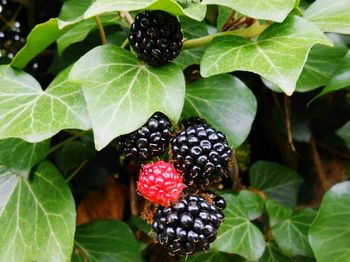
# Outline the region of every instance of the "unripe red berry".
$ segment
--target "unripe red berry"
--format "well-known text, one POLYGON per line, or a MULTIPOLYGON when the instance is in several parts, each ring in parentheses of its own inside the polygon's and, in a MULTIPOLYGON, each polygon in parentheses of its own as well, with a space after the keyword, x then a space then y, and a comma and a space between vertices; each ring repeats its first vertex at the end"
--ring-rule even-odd
POLYGON ((137 189, 140 194, 151 202, 162 206, 167 207, 171 204, 176 202, 180 197, 183 190, 185 186, 182 180, 182 176, 178 173, 172 164, 161 161, 156 161, 158 162, 145 164, 140 171, 140 175, 137 184, 137 189))

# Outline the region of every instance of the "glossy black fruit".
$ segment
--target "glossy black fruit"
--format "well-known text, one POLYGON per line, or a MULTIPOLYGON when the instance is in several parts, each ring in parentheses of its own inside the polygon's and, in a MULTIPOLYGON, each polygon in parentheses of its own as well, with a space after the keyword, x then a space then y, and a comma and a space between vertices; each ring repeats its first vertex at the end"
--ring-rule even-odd
POLYGON ((155 11, 147 11, 137 14, 135 18, 135 22, 131 25, 129 40, 129 42, 133 49, 137 54, 140 59, 154 66, 160 66, 174 59, 179 55, 182 45, 182 41, 183 35, 181 31, 181 26, 176 17, 164 11, 157 10, 155 11))

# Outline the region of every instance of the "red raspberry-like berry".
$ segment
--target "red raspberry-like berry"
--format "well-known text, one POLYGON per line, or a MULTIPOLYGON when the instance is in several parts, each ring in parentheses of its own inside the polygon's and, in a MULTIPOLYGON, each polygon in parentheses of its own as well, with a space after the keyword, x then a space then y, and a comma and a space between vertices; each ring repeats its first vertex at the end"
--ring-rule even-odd
POLYGON ((177 202, 181 195, 182 191, 185 186, 182 180, 182 176, 177 172, 173 165, 170 164, 163 161, 156 161, 158 162, 145 164, 140 171, 139 181, 138 179, 137 186, 138 192, 144 197, 150 201, 150 202, 158 204, 164 207, 167 207, 171 204, 177 202))

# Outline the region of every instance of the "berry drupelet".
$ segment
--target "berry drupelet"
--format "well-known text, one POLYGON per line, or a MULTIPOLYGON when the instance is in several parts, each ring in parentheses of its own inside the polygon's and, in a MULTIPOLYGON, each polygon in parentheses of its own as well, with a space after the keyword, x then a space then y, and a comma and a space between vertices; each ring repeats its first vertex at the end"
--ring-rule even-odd
POLYGON ((171 142, 172 150, 172 156, 175 168, 183 175, 186 184, 190 186, 194 184, 206 185, 210 182, 215 182, 220 181, 223 175, 226 175, 232 154, 232 150, 229 145, 225 136, 222 132, 217 131, 203 120, 199 119, 193 119, 190 121, 183 122, 183 124, 186 128, 179 133, 171 142))
POLYGON ((191 255, 198 251, 204 250, 208 250, 211 243, 216 239, 217 231, 224 219, 224 215, 221 209, 215 206, 215 204, 211 204, 199 196, 194 195, 190 195, 183 198, 175 204, 167 208, 159 207, 154 221, 152 227, 156 234, 156 240, 162 245, 166 247, 170 255, 178 255, 180 256, 191 255))
POLYGON ((155 11, 147 11, 137 14, 135 18, 135 22, 131 25, 129 40, 130 45, 137 54, 140 59, 154 66, 160 66, 174 59, 179 55, 182 45, 183 35, 181 31, 181 26, 176 17, 164 11, 157 10, 155 11))
POLYGON ((158 112, 153 114, 146 124, 137 130, 133 132, 126 135, 121 136, 117 139, 119 147, 123 153, 130 157, 138 157, 142 159, 150 159, 156 156, 159 156, 163 154, 169 143, 171 134, 170 133, 171 124, 169 120, 166 116, 158 112))
POLYGON ((181 195, 182 191, 185 186, 180 175, 171 164, 163 161, 156 161, 158 162, 145 164, 140 171, 140 175, 137 184, 137 188, 139 193, 151 202, 162 206, 166 207, 173 203, 177 202, 181 195))

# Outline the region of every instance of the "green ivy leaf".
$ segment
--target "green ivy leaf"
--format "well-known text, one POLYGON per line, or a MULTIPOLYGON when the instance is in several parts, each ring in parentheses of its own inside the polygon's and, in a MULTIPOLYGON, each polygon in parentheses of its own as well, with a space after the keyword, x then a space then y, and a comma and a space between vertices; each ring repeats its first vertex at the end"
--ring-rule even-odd
POLYGON ((31 168, 42 160, 46 157, 49 151, 50 146, 50 142, 46 141, 39 143, 33 144, 29 143, 17 138, 8 138, 10 139, 0 140, 0 165, 5 166, 11 168, 12 173, 13 171, 16 175, 21 177, 28 178, 31 168))
POLYGON ((350 182, 346 181, 338 184, 332 187, 325 195, 322 201, 320 209, 314 222, 309 231, 309 240, 318 262, 328 262, 330 261, 345 262, 349 261, 350 253, 350 222, 349 218, 350 214, 350 182))
POLYGON ((272 0, 268 1, 264 0, 203 0, 202 2, 203 4, 220 5, 224 6, 229 7, 247 16, 259 19, 271 20, 273 21, 282 22, 292 10, 294 7, 294 0, 272 0))
POLYGON ((346 34, 350 34, 350 5, 348 0, 316 0, 304 13, 304 17, 318 26, 322 31, 331 32, 341 33, 346 34))
POLYGON ((243 143, 249 133, 256 113, 257 103, 253 94, 241 81, 234 77, 229 75, 221 75, 204 79, 204 78, 190 84, 186 89, 186 99, 183 113, 183 117, 189 117, 195 115, 206 118, 205 119, 210 123, 220 130, 225 133, 229 141, 233 146, 237 147, 243 143))
MULTIPOLYGON (((89 34, 90 33, 98 29, 95 19, 88 19, 83 21, 82 21, 75 25, 68 31, 60 37, 57 40, 57 45, 58 53, 61 55, 66 48, 75 43, 77 43, 83 41, 89 34)), ((120 16, 114 15, 109 15, 105 16, 101 16, 100 18, 103 25, 110 25, 117 24, 121 23, 121 19, 120 16)))
POLYGON ((103 221, 96 221, 78 226, 75 237, 75 248, 72 259, 73 262, 78 261, 92 262, 99 261, 142 261, 140 253, 140 246, 129 227, 125 223, 114 220, 107 220, 103 221))
POLYGON ((223 6, 218 6, 217 24, 216 27, 219 32, 222 31, 223 27, 226 23, 229 17, 232 13, 234 10, 231 8, 223 6))
POLYGON ((31 182, 22 177, 18 176, 8 167, 0 166, 0 221, 1 225, 7 225, 3 229, 0 235, 0 261, 14 262, 21 261, 68 261, 71 255, 74 241, 75 221, 75 208, 74 201, 69 188, 56 168, 49 162, 42 162, 34 173, 31 182))
POLYGON ((131 216, 130 220, 129 220, 131 224, 137 228, 137 229, 142 231, 146 234, 149 234, 152 230, 152 229, 151 225, 147 223, 144 219, 138 216, 131 216))
POLYGON ((227 253, 235 253, 249 260, 257 260, 263 254, 265 247, 265 243, 264 238, 261 232, 249 219, 244 206, 238 199, 238 198, 231 194, 224 195, 227 203, 227 207, 224 211, 225 215, 225 220, 218 230, 218 235, 216 241, 212 244, 212 248, 227 253))
POLYGON ((154 112, 161 111, 174 121, 178 120, 181 114, 184 101, 185 91, 185 84, 184 77, 179 67, 171 63, 161 67, 153 67, 146 65, 141 62, 131 53, 119 47, 110 45, 105 45, 93 49, 76 62, 72 69, 70 76, 73 80, 83 85, 83 89, 93 129, 96 149, 100 150, 116 137, 133 131, 143 125, 154 112))
POLYGON ((266 247, 265 251, 263 255, 258 261, 259 262, 292 262, 296 261, 282 253, 281 251, 275 244, 271 243, 266 243, 266 247))
POLYGON ((30 142, 40 142, 52 136, 63 129, 72 128, 83 129, 85 130, 90 128, 90 124, 82 91, 80 86, 67 80, 69 69, 62 71, 53 81, 45 91, 42 90, 39 83, 31 76, 22 71, 15 70, 8 66, 0 66, 0 138, 18 137, 30 142))
POLYGON ((339 62, 339 66, 337 68, 332 77, 326 86, 322 91, 317 97, 321 96, 325 94, 339 90, 350 86, 350 51, 348 51, 344 58, 339 62))
POLYGON ((174 0, 145 0, 141 1, 129 0, 96 0, 87 10, 84 15, 85 19, 93 17, 102 14, 110 12, 119 11, 132 11, 144 9, 155 10, 163 10, 168 12, 174 15, 185 15, 195 20, 200 21, 204 19, 205 15, 206 7, 198 3, 193 3, 184 8, 174 0))
POLYGON ((297 16, 291 16, 285 20, 282 24, 274 24, 262 33, 256 41, 252 40, 248 40, 237 36, 225 36, 215 38, 209 45, 204 54, 201 64, 201 75, 205 77, 238 70, 249 71, 259 74, 280 87, 286 94, 290 95, 294 92, 296 83, 300 75, 307 58, 308 53, 311 47, 318 43, 320 44, 331 45, 331 43, 316 26, 297 16))
POLYGON ((276 224, 281 223, 286 220, 292 215, 293 211, 293 209, 287 206, 285 206, 274 200, 267 200, 265 206, 266 206, 266 210, 268 214, 269 219, 269 223, 270 227, 274 227, 276 224))
POLYGON ((234 262, 243 261, 239 259, 234 259, 236 258, 232 255, 221 252, 211 251, 208 252, 203 252, 198 254, 194 256, 191 256, 186 259, 182 259, 181 261, 186 262, 204 262, 202 261, 211 262, 234 262))
POLYGON ((303 255, 304 256, 314 256, 308 241, 308 231, 310 227, 316 216, 317 212, 312 209, 308 208, 303 208, 297 210, 288 218, 276 224, 272 229, 272 233, 276 242, 283 252, 291 256, 303 255))
POLYGON ((92 4, 93 0, 65 0, 63 4, 59 15, 58 18, 63 21, 73 21, 77 19, 82 18, 85 12, 89 7, 92 4))
POLYGON ((344 141, 348 148, 349 150, 350 148, 350 121, 349 121, 336 131, 336 134, 341 137, 344 141))
MULTIPOLYGON (((207 26, 204 22, 198 22, 193 20, 186 17, 180 17, 181 26, 184 36, 184 38, 190 39, 197 38, 208 35, 208 31, 207 26)), ((174 63, 178 64, 183 69, 184 69, 190 65, 195 64, 199 64, 203 55, 204 51, 204 47, 198 47, 200 48, 188 49, 182 50, 180 54, 174 61, 174 63)))
POLYGON ((241 201, 242 202, 244 207, 245 207, 247 215, 249 219, 249 220, 253 220, 261 216, 263 212, 264 208, 264 200, 257 194, 253 192, 246 190, 241 190, 237 196, 240 202, 241 201))
POLYGON ((311 50, 302 72, 297 82, 296 91, 301 92, 305 92, 310 91, 327 84, 343 58, 347 51, 347 49, 345 45, 341 43, 333 47, 330 47, 318 45, 314 46, 311 50))
POLYGON ((250 172, 250 181, 252 187, 261 190, 266 194, 269 199, 273 199, 287 206, 293 206, 296 204, 298 189, 303 181, 302 179, 294 170, 276 163, 263 161, 258 161, 251 167, 250 172))

